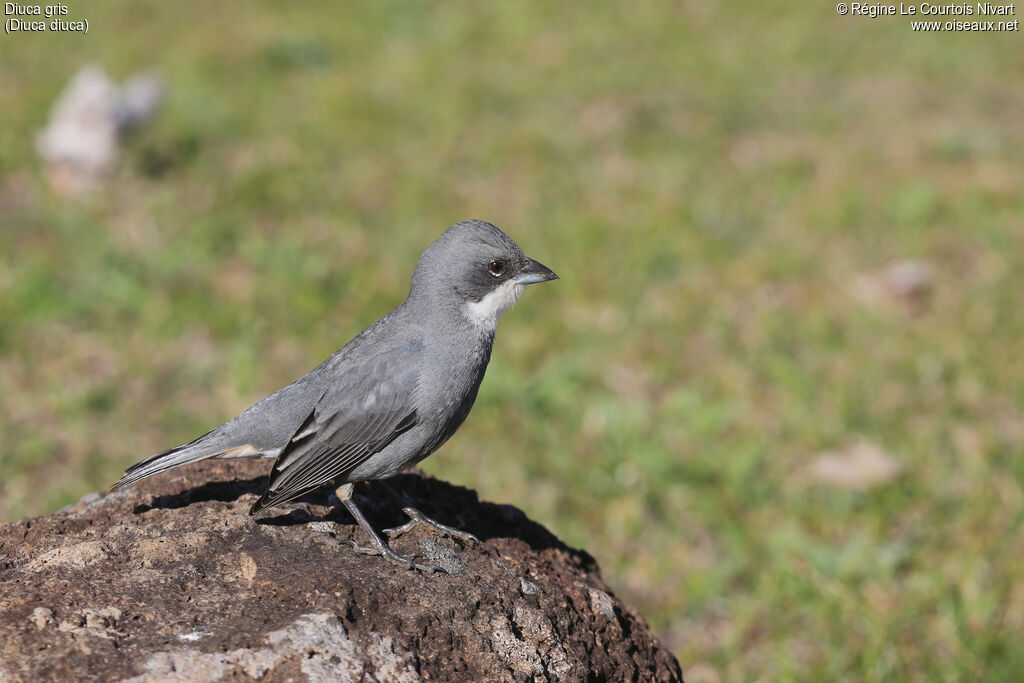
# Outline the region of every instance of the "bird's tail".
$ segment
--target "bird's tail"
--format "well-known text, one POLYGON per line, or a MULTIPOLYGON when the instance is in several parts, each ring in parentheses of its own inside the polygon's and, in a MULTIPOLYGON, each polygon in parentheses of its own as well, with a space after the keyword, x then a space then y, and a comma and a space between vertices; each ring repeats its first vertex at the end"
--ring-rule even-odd
POLYGON ((223 454, 223 450, 209 445, 205 442, 212 431, 191 442, 153 455, 130 467, 125 473, 120 480, 111 486, 111 490, 117 489, 136 482, 142 479, 179 466, 218 456, 223 454))

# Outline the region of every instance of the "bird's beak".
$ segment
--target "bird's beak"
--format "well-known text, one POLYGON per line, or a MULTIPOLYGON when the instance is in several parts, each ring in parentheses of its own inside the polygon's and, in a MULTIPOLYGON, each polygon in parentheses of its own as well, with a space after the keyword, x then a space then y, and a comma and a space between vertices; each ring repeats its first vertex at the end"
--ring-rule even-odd
POLYGON ((558 279, 558 275, 548 268, 535 260, 527 258, 523 267, 519 275, 516 279, 517 283, 525 285, 543 282, 558 279))

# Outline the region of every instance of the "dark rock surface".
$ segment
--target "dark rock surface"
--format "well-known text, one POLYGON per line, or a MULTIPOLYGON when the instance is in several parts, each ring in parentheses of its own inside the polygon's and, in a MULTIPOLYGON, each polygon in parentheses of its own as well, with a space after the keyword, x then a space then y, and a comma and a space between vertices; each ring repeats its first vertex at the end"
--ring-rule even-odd
MULTIPOLYGON (((425 513, 479 536, 481 544, 464 544, 421 525, 392 541, 394 548, 448 567, 453 573, 421 573, 354 551, 340 539, 366 540, 346 512, 329 506, 329 492, 252 518, 246 513, 259 491, 267 462, 208 462, 159 476, 112 495, 93 494, 57 514, 0 526, 0 680, 265 681, 344 681, 681 680, 679 664, 656 640, 642 619, 608 591, 591 556, 569 548, 514 507, 478 502, 475 493, 414 473, 397 476, 391 483, 425 513)), ((358 485, 355 498, 376 528, 405 523, 399 506, 375 484, 358 485)))

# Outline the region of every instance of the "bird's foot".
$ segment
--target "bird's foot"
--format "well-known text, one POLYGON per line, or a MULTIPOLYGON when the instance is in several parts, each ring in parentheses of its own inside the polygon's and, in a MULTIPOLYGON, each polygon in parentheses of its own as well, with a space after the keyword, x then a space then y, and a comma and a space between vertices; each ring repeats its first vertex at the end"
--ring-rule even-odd
POLYGON ((351 497, 353 488, 350 482, 339 488, 339 499, 371 540, 372 547, 361 546, 353 541, 348 541, 356 551, 364 554, 379 555, 406 568, 429 572, 444 571, 443 568, 432 565, 417 563, 411 557, 400 555, 384 542, 369 523, 351 497))
POLYGON ((380 546, 374 545, 373 547, 360 545, 354 541, 348 539, 347 543, 352 547, 354 551, 361 554, 381 556, 386 559, 409 569, 414 569, 431 573, 439 571, 444 572, 443 568, 435 565, 418 563, 413 560, 412 556, 401 555, 382 542, 380 546))
POLYGON ((414 507, 407 506, 402 509, 411 520, 400 526, 383 530, 391 539, 405 533, 421 523, 433 528, 440 532, 468 543, 480 543, 479 539, 472 534, 439 522, 427 516, 414 507))

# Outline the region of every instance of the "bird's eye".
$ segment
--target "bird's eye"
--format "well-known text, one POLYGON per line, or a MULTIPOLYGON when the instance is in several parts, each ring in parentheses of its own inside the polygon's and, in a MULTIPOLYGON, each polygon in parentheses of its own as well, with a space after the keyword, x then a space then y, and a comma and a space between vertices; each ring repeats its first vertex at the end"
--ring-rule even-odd
POLYGON ((489 262, 488 267, 489 272, 495 277, 499 277, 505 272, 506 266, 505 262, 497 260, 489 262))

